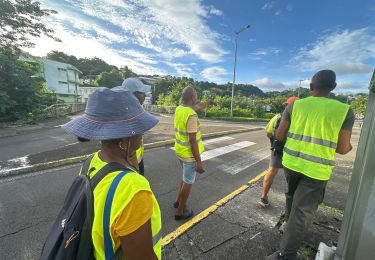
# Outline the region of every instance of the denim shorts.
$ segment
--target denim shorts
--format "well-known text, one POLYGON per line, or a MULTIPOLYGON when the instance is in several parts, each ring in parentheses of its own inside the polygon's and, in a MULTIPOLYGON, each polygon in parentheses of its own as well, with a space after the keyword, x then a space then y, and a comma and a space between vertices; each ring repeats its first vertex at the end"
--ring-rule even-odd
POLYGON ((179 159, 182 168, 183 174, 183 178, 182 178, 184 183, 189 184, 193 184, 195 181, 196 176, 195 165, 196 165, 195 162, 184 162, 180 160, 179 159))

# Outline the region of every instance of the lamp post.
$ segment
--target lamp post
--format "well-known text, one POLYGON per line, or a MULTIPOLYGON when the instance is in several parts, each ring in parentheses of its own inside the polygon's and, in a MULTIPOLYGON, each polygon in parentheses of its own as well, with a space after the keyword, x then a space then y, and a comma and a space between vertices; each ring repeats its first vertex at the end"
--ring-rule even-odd
POLYGON ((236 59, 237 54, 238 40, 239 34, 246 30, 246 29, 250 28, 251 25, 247 25, 237 32, 235 32, 236 37, 235 40, 235 47, 234 64, 233 77, 232 90, 231 107, 230 116, 233 117, 233 112, 234 94, 234 90, 236 75, 236 69, 237 57, 236 59))

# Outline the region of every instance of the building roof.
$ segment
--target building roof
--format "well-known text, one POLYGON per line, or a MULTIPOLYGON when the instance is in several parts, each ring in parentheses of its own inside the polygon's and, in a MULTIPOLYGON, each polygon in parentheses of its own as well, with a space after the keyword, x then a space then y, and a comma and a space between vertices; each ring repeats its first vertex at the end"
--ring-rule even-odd
POLYGON ((80 74, 82 74, 82 72, 74 66, 70 64, 57 61, 45 58, 41 59, 45 62, 49 63, 53 63, 59 66, 59 67, 71 70, 73 70, 79 73, 80 74))

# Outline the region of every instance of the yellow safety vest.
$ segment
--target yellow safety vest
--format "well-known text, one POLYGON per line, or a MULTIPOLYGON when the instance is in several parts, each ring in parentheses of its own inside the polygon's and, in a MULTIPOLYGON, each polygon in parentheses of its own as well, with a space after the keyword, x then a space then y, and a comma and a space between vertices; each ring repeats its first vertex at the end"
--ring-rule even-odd
MULTIPOLYGON (((136 172, 132 172, 127 174, 123 177, 118 185, 113 199, 110 217, 110 226, 112 226, 114 222, 127 206, 134 196, 136 194, 141 191, 149 191, 152 193, 153 207, 153 213, 151 219, 151 221, 154 251, 159 260, 161 257, 162 233, 161 213, 159 206, 147 180, 142 176, 136 172)), ((94 190, 94 219, 92 229, 92 237, 94 248, 94 253, 95 259, 105 259, 103 227, 103 217, 105 202, 109 188, 113 180, 121 171, 116 171, 109 174, 103 178, 94 190)), ((99 153, 96 153, 93 158, 90 164, 89 169, 95 168, 95 170, 90 173, 90 179, 105 165, 101 164, 97 166, 95 162, 103 162, 97 157, 99 153)), ((116 253, 120 245, 115 248, 115 242, 114 242, 111 234, 113 248, 116 253)))
MULTIPOLYGON (((175 152, 178 157, 183 158, 192 158, 194 157, 191 150, 191 146, 189 141, 189 137, 187 131, 187 123, 190 116, 197 116, 198 117, 196 112, 190 107, 183 105, 181 105, 176 108, 175 113, 174 119, 175 139, 175 152)), ((199 152, 200 154, 204 152, 204 147, 201 136, 199 118, 198 122, 196 138, 198 144, 199 152)))
POLYGON ((349 109, 349 106, 338 101, 332 99, 321 97, 309 97, 294 102, 292 112, 290 128, 287 134, 287 140, 284 148, 282 164, 287 168, 305 175, 311 178, 319 180, 329 180, 335 165, 335 156, 339 134, 340 131, 349 109))
POLYGON ((136 155, 138 163, 138 164, 142 161, 144 153, 144 144, 143 137, 142 135, 141 145, 136 151, 136 155))

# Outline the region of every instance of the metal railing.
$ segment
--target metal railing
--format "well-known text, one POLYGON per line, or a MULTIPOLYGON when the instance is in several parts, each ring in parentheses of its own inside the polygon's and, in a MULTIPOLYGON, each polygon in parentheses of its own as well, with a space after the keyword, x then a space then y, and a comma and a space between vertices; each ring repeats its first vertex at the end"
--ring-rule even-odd
POLYGON ((86 104, 84 103, 73 103, 69 104, 54 104, 44 109, 43 111, 45 115, 45 117, 54 117, 61 116, 69 114, 71 114, 79 112, 84 111, 86 104))
POLYGON ((173 114, 174 114, 176 107, 177 106, 169 106, 151 105, 143 105, 145 109, 146 110, 150 112, 160 113, 173 114))

